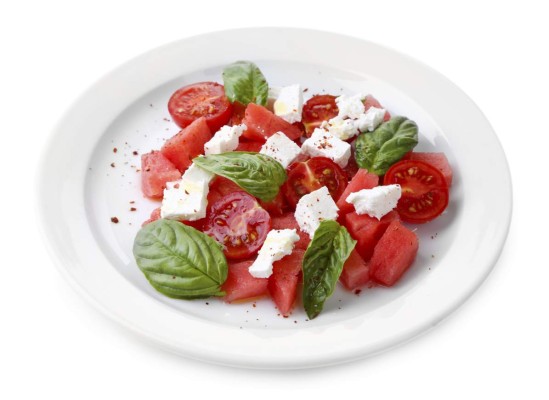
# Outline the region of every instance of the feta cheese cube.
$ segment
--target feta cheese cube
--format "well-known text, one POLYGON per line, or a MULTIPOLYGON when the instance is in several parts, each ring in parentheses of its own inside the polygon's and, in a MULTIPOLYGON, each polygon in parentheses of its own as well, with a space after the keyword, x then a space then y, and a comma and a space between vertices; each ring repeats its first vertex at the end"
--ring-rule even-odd
POLYGON ((396 207, 397 203, 401 196, 401 187, 397 184, 391 184, 393 185, 378 186, 371 189, 364 189, 350 194, 345 200, 346 202, 354 205, 357 214, 367 214, 372 217, 380 219, 396 207))
POLYGON ((351 155, 351 145, 348 143, 338 138, 331 133, 317 127, 313 132, 312 136, 303 143, 301 148, 301 152, 311 157, 318 157, 316 156, 326 157, 332 160, 341 167, 344 168, 347 164, 351 155))
POLYGON ((301 231, 307 232, 312 239, 314 233, 323 220, 337 220, 339 209, 330 194, 327 187, 324 186, 319 189, 303 196, 299 201, 296 207, 295 216, 301 231))
POLYGON ((239 138, 246 129, 246 125, 242 124, 241 125, 229 126, 225 125, 204 145, 205 155, 219 154, 235 150, 238 146, 239 142, 239 138))
POLYGON ((301 121, 303 102, 303 96, 301 88, 299 84, 292 85, 281 88, 273 107, 275 114, 290 123, 299 122, 301 121))
POLYGON ((344 119, 338 116, 337 116, 327 121, 325 121, 321 124, 321 128, 325 129, 329 132, 334 136, 342 140, 347 140, 355 136, 359 133, 357 125, 355 120, 349 119, 344 119))
POLYGON ((268 138, 266 142, 261 148, 260 153, 270 156, 276 160, 286 169, 296 158, 300 154, 301 150, 299 146, 285 135, 284 133, 279 131, 268 138))
POLYGON ((356 126, 361 132, 370 131, 374 131, 383 121, 386 111, 385 109, 378 108, 374 107, 370 107, 366 113, 360 115, 356 122, 356 126))
POLYGON ((335 99, 339 111, 338 116, 343 119, 344 118, 356 119, 365 112, 365 107, 363 102, 364 96, 360 94, 357 94, 352 96, 342 95, 335 99))
POLYGON ((162 218, 193 221, 206 217, 207 197, 209 190, 209 183, 213 177, 213 175, 193 164, 191 165, 182 176, 181 180, 167 183, 162 202, 161 213, 162 218))
POLYGON ((253 264, 249 267, 249 271, 252 276, 258 278, 267 278, 272 274, 273 268, 273 263, 292 253, 295 244, 300 238, 295 229, 283 229, 281 230, 271 230, 268 234, 261 248, 258 253, 257 257, 253 264))

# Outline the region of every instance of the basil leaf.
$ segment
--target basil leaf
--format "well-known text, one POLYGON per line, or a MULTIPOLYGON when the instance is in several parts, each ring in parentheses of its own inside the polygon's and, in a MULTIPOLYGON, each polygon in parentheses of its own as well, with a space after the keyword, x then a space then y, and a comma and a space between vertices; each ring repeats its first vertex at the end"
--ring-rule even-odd
POLYGON ((227 280, 228 265, 219 243, 207 235, 195 229, 177 221, 161 219, 145 225, 138 233, 134 241, 133 252, 137 264, 152 286, 161 293, 167 296, 175 298, 190 299, 225 295, 220 286, 227 280))
POLYGON ((234 182, 244 190, 254 196, 264 201, 269 201, 274 199, 278 193, 280 187, 286 180, 286 172, 283 166, 273 158, 263 154, 251 152, 228 152, 226 153, 197 157, 192 160, 197 166, 212 173, 222 176, 234 182))
POLYGON ((253 102, 265 106, 267 105, 268 93, 268 85, 266 79, 258 67, 254 63, 246 61, 238 61, 225 68, 222 75, 224 83, 225 93, 231 102, 237 101, 245 105, 253 102))
POLYGON ((302 266, 303 272, 303 287, 302 298, 305 310, 309 318, 313 319, 322 311, 324 303, 332 294, 336 284, 340 276, 345 262, 355 246, 356 241, 352 239, 346 228, 331 220, 326 220, 321 222, 314 234, 314 236, 305 253, 302 266))
POLYGON ((377 129, 370 133, 362 133, 357 137, 355 156, 357 162, 360 167, 366 169, 370 172, 379 175, 384 175, 391 165, 400 160, 406 153, 414 148, 418 142, 418 129, 416 123, 404 117, 400 116, 395 116, 388 121, 380 125, 377 129))

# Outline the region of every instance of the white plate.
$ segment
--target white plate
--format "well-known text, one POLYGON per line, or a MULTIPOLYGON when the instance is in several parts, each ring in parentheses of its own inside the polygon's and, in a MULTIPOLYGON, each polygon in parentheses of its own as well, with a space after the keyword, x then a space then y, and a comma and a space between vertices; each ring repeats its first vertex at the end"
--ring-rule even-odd
POLYGON ((73 106, 58 125, 45 152, 39 179, 39 205, 42 227, 59 268, 78 291, 117 322, 153 342, 182 355, 216 363, 259 368, 298 368, 340 363, 376 353, 407 340, 436 325, 471 295, 493 268, 506 238, 511 216, 511 183, 505 156, 493 130, 481 112, 463 92, 441 75, 411 58, 366 41, 325 32, 295 29, 264 28, 218 32, 182 40, 149 52, 121 66, 92 86, 73 106), (455 179, 447 212, 432 223, 417 228, 421 249, 413 267, 395 287, 369 289, 356 296, 338 289, 318 318, 309 322, 300 308, 288 319, 279 317, 269 298, 250 303, 227 305, 218 300, 176 301, 154 292, 135 264, 131 253, 132 241, 141 223, 158 204, 142 197, 139 187, 139 158, 132 151, 142 153, 161 146, 162 140, 178 131, 167 113, 166 102, 173 91, 184 84, 207 80, 220 81, 223 65, 242 59, 256 61, 272 85, 299 83, 310 89, 307 93, 372 93, 394 114, 403 114, 416 121, 420 128, 420 150, 445 152, 453 167, 455 179), (117 225, 110 221, 115 215, 120 221, 117 225))

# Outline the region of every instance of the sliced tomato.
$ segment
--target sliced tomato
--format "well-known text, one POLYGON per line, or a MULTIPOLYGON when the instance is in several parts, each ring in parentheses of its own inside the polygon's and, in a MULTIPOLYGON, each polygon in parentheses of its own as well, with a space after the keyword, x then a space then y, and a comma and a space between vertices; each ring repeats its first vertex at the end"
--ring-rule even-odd
POLYGON ((168 109, 175 123, 183 128, 187 126, 200 117, 205 117, 208 126, 212 132, 216 132, 219 128, 228 122, 232 114, 232 106, 225 94, 223 85, 213 82, 200 82, 183 87, 177 90, 170 98, 168 104, 168 109))
POLYGON ((446 209, 449 199, 449 190, 444 175, 435 167, 425 162, 414 160, 403 160, 393 165, 386 173, 384 179, 384 184, 399 184, 402 190, 402 194, 397 205, 397 210, 403 221, 414 223, 425 223, 437 217, 446 209))
POLYGON ((304 104, 302 114, 302 123, 305 129, 305 133, 309 138, 314 130, 314 129, 320 127, 321 123, 337 116, 339 111, 335 101, 336 96, 330 95, 315 95, 304 104))
POLYGON ((255 254, 261 247, 271 227, 271 219, 268 212, 261 207, 254 197, 242 191, 238 191, 229 194, 219 199, 211 206, 206 217, 206 222, 204 228, 204 232, 213 237, 224 246, 224 253, 227 258, 232 259, 245 259, 255 254))
POLYGON ((344 191, 347 184, 347 178, 345 172, 336 164, 328 158, 320 157, 315 157, 306 161, 293 163, 289 168, 287 173, 288 178, 283 187, 283 192, 290 205, 295 208, 300 198, 304 195, 314 191, 325 185, 334 199, 338 199, 344 191))

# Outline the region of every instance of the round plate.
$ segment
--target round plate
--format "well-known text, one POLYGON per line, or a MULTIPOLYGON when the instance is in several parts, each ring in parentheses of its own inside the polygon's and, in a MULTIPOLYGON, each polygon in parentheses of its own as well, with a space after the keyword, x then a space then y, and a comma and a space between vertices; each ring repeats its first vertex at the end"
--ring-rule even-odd
POLYGON ((505 156, 492 128, 479 109, 462 91, 434 70, 402 54, 362 40, 325 32, 296 29, 265 28, 226 31, 193 37, 155 49, 123 65, 96 83, 73 105, 56 128, 40 165, 39 202, 42 228, 59 268, 80 292, 114 320, 142 336, 170 350, 189 357, 222 364, 262 368, 302 368, 344 362, 387 349, 433 327, 466 300, 487 276, 499 256, 509 227, 511 212, 511 183, 505 156), (450 206, 439 219, 417 228, 421 248, 415 263, 395 287, 366 289, 357 295, 338 288, 319 317, 309 322, 298 304, 291 318, 281 318, 269 299, 230 305, 216 299, 186 301, 169 299, 152 290, 132 258, 132 242, 141 224, 158 203, 145 199, 140 192, 140 154, 160 148, 164 139, 179 131, 168 115, 166 104, 172 92, 183 85, 206 80, 220 81, 223 66, 243 58, 257 63, 273 87, 300 83, 310 96, 315 93, 373 93, 393 115, 405 115, 417 122, 421 132, 419 150, 445 152, 455 173, 450 206))

